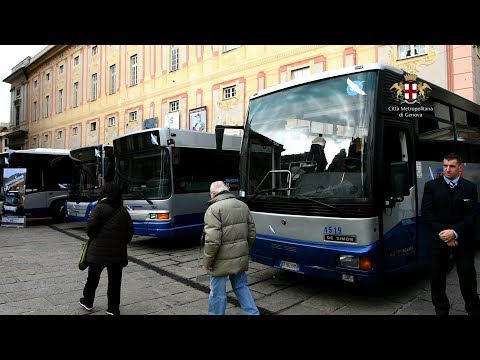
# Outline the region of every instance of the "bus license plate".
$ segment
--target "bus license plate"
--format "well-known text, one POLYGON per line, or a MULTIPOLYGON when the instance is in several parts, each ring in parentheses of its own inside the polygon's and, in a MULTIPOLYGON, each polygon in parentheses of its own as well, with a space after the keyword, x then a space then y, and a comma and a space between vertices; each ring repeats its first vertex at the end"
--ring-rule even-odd
POLYGON ((281 268, 292 271, 294 271, 298 272, 299 271, 299 267, 298 264, 291 262, 282 260, 280 263, 281 268))

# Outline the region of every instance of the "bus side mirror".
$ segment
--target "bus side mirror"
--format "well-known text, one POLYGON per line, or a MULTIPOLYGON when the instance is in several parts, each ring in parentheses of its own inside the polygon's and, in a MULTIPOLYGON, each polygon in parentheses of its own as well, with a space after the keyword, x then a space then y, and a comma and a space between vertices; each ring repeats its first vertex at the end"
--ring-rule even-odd
POLYGON ((407 162, 401 161, 403 162, 394 162, 390 163, 390 190, 391 188, 390 197, 386 200, 385 205, 388 207, 394 207, 396 202, 402 202, 405 196, 409 195, 410 191, 409 180, 409 170, 407 162))
POLYGON ((225 128, 223 126, 219 125, 218 124, 215 128, 216 147, 217 150, 222 150, 223 140, 224 132, 225 128))
POLYGON ((391 182, 391 191, 392 189, 391 197, 401 197, 409 195, 410 191, 409 180, 409 170, 407 162, 401 161, 403 162, 393 162, 390 164, 391 176, 390 180, 391 182))
POLYGON ((227 129, 239 129, 244 130, 244 126, 228 125, 216 125, 215 129, 216 145, 216 149, 218 150, 222 150, 223 142, 224 130, 227 129))

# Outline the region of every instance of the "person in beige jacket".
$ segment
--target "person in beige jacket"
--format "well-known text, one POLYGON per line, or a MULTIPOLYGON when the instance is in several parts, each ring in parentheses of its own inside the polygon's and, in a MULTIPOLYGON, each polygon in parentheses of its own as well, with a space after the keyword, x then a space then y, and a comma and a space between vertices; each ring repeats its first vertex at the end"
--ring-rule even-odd
POLYGON ((204 227, 205 241, 203 261, 204 267, 210 275, 210 290, 208 310, 208 315, 224 315, 227 303, 226 280, 230 280, 234 292, 245 314, 250 315, 259 315, 259 311, 248 287, 247 274, 249 259, 249 250, 255 241, 256 233, 253 218, 247 205, 230 193, 227 186, 221 181, 214 181, 210 187, 210 194, 211 200, 207 202, 208 207, 204 217, 204 227))

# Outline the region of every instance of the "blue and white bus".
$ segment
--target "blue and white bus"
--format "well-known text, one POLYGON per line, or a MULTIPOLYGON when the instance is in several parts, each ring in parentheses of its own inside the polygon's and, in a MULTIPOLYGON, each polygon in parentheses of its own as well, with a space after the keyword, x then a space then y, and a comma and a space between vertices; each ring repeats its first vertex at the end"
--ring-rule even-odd
POLYGON ((7 152, 0 153, 0 209, 2 208, 4 199, 5 198, 3 186, 3 178, 4 174, 3 170, 4 168, 8 168, 8 163, 9 153, 11 153, 11 151, 7 151, 7 152))
POLYGON ((113 145, 101 144, 100 145, 83 147, 76 149, 70 150, 70 157, 73 162, 73 167, 71 185, 68 194, 68 198, 66 203, 67 217, 67 221, 87 221, 91 211, 97 202, 100 190, 105 182, 113 181, 114 177, 114 164, 113 145))
POLYGON ((231 190, 238 193, 239 156, 241 137, 237 135, 226 135, 223 142, 223 151, 216 151, 215 134, 195 131, 164 128, 153 128, 132 133, 113 139, 115 159, 115 181, 123 187, 124 206, 129 210, 135 229, 135 234, 162 238, 195 237, 200 238, 203 227, 203 218, 209 196, 210 185, 213 181, 222 180, 229 184, 231 190))
MULTIPOLYGON (((399 69, 381 64, 368 64, 315 74, 308 78, 289 81, 261 91, 250 98, 241 152, 239 196, 250 206, 256 224, 257 238, 250 252, 253 261, 289 271, 363 285, 374 284, 426 266, 429 260, 424 237, 420 206, 425 182, 443 174, 443 156, 450 152, 457 152, 463 157, 465 164, 463 176, 480 186, 480 106, 462 97, 399 69)), ((218 135, 227 127, 218 127, 218 135)))
POLYGON ((47 148, 34 148, 36 149, 18 150, 11 150, 2 154, 2 166, 12 168, 26 168, 24 214, 27 220, 52 220, 57 222, 65 219, 65 209, 64 205, 67 197, 67 191, 71 178, 72 163, 69 156, 70 150, 47 148))

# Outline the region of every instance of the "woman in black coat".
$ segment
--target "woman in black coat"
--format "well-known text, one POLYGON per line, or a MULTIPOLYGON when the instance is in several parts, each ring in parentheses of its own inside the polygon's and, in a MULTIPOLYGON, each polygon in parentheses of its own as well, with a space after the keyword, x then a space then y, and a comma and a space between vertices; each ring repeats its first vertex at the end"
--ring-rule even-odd
POLYGON ((132 239, 134 232, 133 223, 129 213, 124 207, 120 187, 114 183, 106 183, 100 194, 98 203, 92 211, 88 220, 86 231, 91 241, 87 251, 86 259, 89 264, 87 281, 83 291, 83 296, 80 300, 80 304, 88 311, 92 310, 96 291, 102 271, 106 266, 108 274, 108 287, 107 291, 108 305, 106 313, 110 315, 119 315, 121 281, 123 268, 128 264, 127 245, 132 239))

